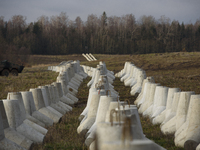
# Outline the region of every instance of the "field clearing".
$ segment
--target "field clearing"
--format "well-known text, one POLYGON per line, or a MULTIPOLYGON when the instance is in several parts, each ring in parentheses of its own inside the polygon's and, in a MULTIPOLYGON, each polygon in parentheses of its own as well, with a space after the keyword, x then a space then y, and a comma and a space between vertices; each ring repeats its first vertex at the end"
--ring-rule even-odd
MULTIPOLYGON (((147 76, 153 76, 156 82, 168 87, 179 87, 183 91, 195 91, 196 94, 200 94, 200 53, 198 52, 185 53, 184 51, 179 53, 150 54, 138 55, 102 55, 98 54, 94 55, 98 61, 94 62, 89 62, 81 55, 60 55, 56 56, 42 55, 32 55, 29 60, 23 72, 16 77, 12 76, 6 77, 0 77, 0 99, 5 99, 8 92, 25 91, 29 90, 31 88, 35 88, 41 85, 51 84, 51 83, 56 81, 58 73, 46 70, 48 65, 58 65, 61 61, 76 60, 80 60, 81 64, 96 67, 100 60, 105 62, 108 69, 114 71, 115 73, 123 69, 125 61, 133 62, 136 66, 141 68, 146 71, 147 76)), ((77 97, 79 98, 79 102, 74 107, 73 111, 63 116, 62 121, 49 128, 43 144, 34 146, 34 149, 69 149, 73 150, 80 149, 87 149, 84 145, 84 137, 79 136, 76 132, 76 130, 79 124, 78 117, 86 105, 88 93, 88 89, 85 84, 91 79, 87 78, 82 84, 79 90, 77 97)), ((153 126, 148 119, 141 117, 141 121, 145 135, 167 149, 175 150, 180 148, 175 147, 173 141, 173 135, 167 136, 162 135, 159 126, 153 126)), ((130 87, 125 87, 117 78, 114 83, 115 88, 120 94, 120 100, 129 99, 132 104, 136 98, 129 94, 130 90, 130 87)))

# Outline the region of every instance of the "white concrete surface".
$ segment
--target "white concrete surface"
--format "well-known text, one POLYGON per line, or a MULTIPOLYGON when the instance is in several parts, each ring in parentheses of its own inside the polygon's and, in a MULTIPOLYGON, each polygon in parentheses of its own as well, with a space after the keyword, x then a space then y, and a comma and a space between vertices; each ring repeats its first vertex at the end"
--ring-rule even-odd
POLYGON ((97 123, 104 121, 103 122, 105 121, 106 113, 109 107, 110 102, 113 101, 113 97, 109 96, 101 96, 100 99, 98 108, 97 113, 96 119, 95 122, 89 130, 86 135, 87 137, 85 141, 85 143, 88 147, 94 140, 95 136, 95 132, 97 123))
POLYGON ((146 149, 151 150, 165 150, 164 148, 158 145, 152 141, 151 141, 147 139, 148 140, 140 140, 126 141, 126 143, 123 143, 121 140, 113 142, 107 142, 103 143, 102 148, 101 150, 134 150, 132 149, 137 150, 148 150, 146 149))
POLYGON ((173 100, 172 107, 170 112, 165 114, 165 118, 161 125, 161 126, 165 124, 167 122, 172 118, 177 115, 176 114, 177 109, 180 96, 180 92, 175 92, 174 95, 173 100))
POLYGON ((148 103, 150 94, 151 82, 146 82, 145 85, 146 83, 145 87, 145 91, 143 97, 137 104, 137 105, 139 108, 138 112, 141 114, 143 112, 144 112, 143 104, 144 105, 146 103, 148 103))
POLYGON ((26 120, 25 115, 24 116, 20 110, 21 109, 19 104, 19 100, 3 100, 4 105, 8 121, 10 127, 14 129, 19 133, 36 143, 42 143, 44 138, 44 135, 33 128, 25 123, 24 124, 24 120, 26 120))
POLYGON ((191 95, 188 111, 186 120, 184 124, 176 131, 175 135, 175 139, 174 141, 176 146, 183 147, 188 147, 188 149, 191 145, 195 145, 197 146, 200 142, 200 136, 199 131, 200 133, 200 121, 199 117, 200 109, 200 95, 191 95), (184 142, 188 141, 187 142, 187 143, 184 142))
POLYGON ((36 110, 40 111, 39 112, 52 119, 54 122, 55 123, 59 122, 60 118, 61 120, 62 115, 63 114, 61 114, 56 110, 51 107, 47 106, 49 107, 45 107, 44 100, 41 89, 37 88, 35 89, 30 89, 31 93, 32 92, 36 108, 36 110))
POLYGON ((161 125, 161 131, 165 134, 174 134, 186 120, 186 117, 188 109, 190 98, 191 95, 195 93, 193 92, 180 92, 180 95, 176 113, 176 115, 164 124, 161 125))
POLYGON ((146 78, 146 74, 144 70, 139 70, 137 78, 137 82, 131 89, 131 93, 130 91, 131 95, 134 95, 141 92, 143 80, 146 78))
POLYGON ((148 108, 144 111, 142 115, 145 117, 147 117, 151 118, 151 117, 153 113, 154 103, 156 102, 154 102, 156 98, 155 94, 156 95, 158 95, 159 91, 160 90, 158 90, 161 86, 157 84, 151 84, 151 89, 149 90, 151 90, 150 94, 151 92, 150 98, 148 102, 150 102, 148 104, 148 108))
POLYGON ((47 133, 47 129, 44 128, 45 124, 44 126, 44 123, 41 122, 35 118, 26 113, 25 107, 24 104, 21 93, 19 92, 9 92, 7 96, 7 98, 14 99, 18 100, 20 108, 20 114, 23 115, 22 120, 23 118, 23 122, 37 131, 45 135, 47 133))
POLYGON ((165 116, 169 114, 171 112, 172 106, 174 95, 174 93, 179 92, 180 92, 180 89, 178 88, 169 88, 168 93, 167 100, 166 109, 161 113, 153 119, 152 123, 155 124, 160 124, 165 120, 165 116))
MULTIPOLYGON (((30 149, 33 143, 33 141, 32 141, 20 134, 15 130, 14 129, 9 127, 9 125, 6 114, 4 106, 3 101, 0 101, 0 141, 5 138, 6 138, 11 141, 22 147, 26 149, 30 149)), ((3 141, 0 143, 3 144, 3 141)), ((4 149, 6 149, 5 146, 4 149)))
POLYGON ((186 118, 188 111, 190 100, 190 96, 196 94, 192 91, 188 91, 186 92, 181 92, 180 99, 178 105, 176 117, 177 121, 176 119, 176 130, 178 130, 183 124, 186 120, 186 118))
POLYGON ((25 106, 25 107, 27 114, 29 114, 41 122, 43 122, 45 125, 46 126, 48 127, 53 125, 53 120, 43 114, 36 110, 36 109, 33 97, 32 92, 28 91, 24 91, 26 92, 21 92, 22 96, 25 106))
POLYGON ((87 117, 88 110, 91 102, 92 94, 93 92, 97 92, 96 88, 90 88, 89 91, 89 93, 86 106, 82 113, 80 114, 79 118, 80 122, 86 115, 87 117))
POLYGON ((135 105, 137 105, 143 97, 146 92, 146 87, 145 86, 146 82, 150 82, 154 82, 154 80, 153 77, 148 77, 145 79, 144 80, 142 84, 142 88, 141 92, 138 96, 134 102, 135 105), (152 81, 152 80, 153 80, 153 81, 152 81))
POLYGON ((85 121, 81 123, 83 124, 80 124, 77 130, 78 133, 81 134, 85 134, 91 127, 94 123, 96 119, 98 107, 99 105, 100 96, 97 92, 93 92, 91 96, 91 100, 90 105, 88 111, 86 120, 83 120, 85 121))
POLYGON ((123 126, 121 125, 118 124, 120 123, 114 123, 111 127, 111 123, 99 123, 97 124, 96 135, 96 139, 98 143, 94 143, 96 144, 95 146, 100 150, 102 149, 102 146, 104 142, 112 142, 116 141, 121 140, 122 136, 122 130, 123 126))
POLYGON ((151 118, 155 118, 157 116, 163 111, 166 109, 166 105, 168 92, 168 87, 160 86, 158 87, 158 91, 157 96, 155 93, 154 100, 153 108, 151 118))

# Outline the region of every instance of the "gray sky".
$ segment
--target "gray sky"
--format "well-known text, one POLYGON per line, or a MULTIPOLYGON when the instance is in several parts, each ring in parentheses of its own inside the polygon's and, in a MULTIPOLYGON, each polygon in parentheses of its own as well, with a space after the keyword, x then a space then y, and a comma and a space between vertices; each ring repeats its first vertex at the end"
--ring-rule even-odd
POLYGON ((172 20, 177 20, 181 23, 195 23, 197 19, 200 19, 200 0, 0 0, 0 16, 4 16, 4 20, 8 21, 14 15, 19 15, 26 16, 27 20, 25 21, 28 23, 36 21, 40 16, 44 15, 49 17, 58 15, 62 12, 66 12, 66 13, 70 20, 75 20, 76 16, 80 16, 83 21, 87 21, 87 16, 94 13, 98 17, 105 11, 108 17, 113 16, 117 16, 121 17, 123 15, 130 14, 132 13, 135 17, 137 19, 144 15, 148 16, 151 15, 157 19, 164 15, 172 20))

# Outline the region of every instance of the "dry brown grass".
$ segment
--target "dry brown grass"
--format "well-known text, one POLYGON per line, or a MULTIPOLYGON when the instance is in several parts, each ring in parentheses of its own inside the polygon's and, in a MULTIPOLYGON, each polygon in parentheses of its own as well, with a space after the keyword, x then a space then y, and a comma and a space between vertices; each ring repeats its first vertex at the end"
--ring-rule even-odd
POLYGON ((8 77, 4 77, 0 76, 0 99, 4 99, 7 97, 7 93, 9 92, 28 91, 29 91, 30 88, 35 88, 41 85, 45 85, 50 84, 53 82, 55 82, 58 75, 58 73, 50 71, 47 70, 47 67, 41 66, 32 68, 28 67, 24 68, 23 72, 21 73, 17 76, 13 76, 9 75, 8 77))

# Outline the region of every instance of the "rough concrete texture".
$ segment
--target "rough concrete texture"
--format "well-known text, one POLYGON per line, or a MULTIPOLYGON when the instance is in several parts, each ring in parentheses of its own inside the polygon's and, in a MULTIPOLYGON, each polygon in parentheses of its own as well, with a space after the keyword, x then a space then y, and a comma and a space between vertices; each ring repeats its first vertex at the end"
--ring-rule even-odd
POLYGON ((135 102, 134 100, 134 104, 137 105, 143 97, 144 95, 143 96, 145 89, 146 91, 145 86, 146 82, 149 82, 154 83, 155 82, 153 77, 147 77, 147 78, 143 80, 142 87, 142 89, 137 98, 135 102))
POLYGON ((140 107, 138 111, 141 115, 142 111, 143 113, 146 108, 144 106, 144 108, 142 107, 146 104, 144 103, 148 103, 149 99, 151 84, 151 82, 146 82, 146 87, 145 85, 146 89, 144 90, 146 90, 143 98, 138 102, 137 106, 140 107))
POLYGON ((138 75, 139 69, 140 68, 135 67, 133 74, 133 79, 130 84, 130 87, 132 87, 136 85, 137 83, 138 76, 139 74, 138 75))
POLYGON ((130 86, 133 79, 134 80, 135 79, 134 74, 136 69, 135 65, 132 65, 131 67, 131 71, 129 76, 124 82, 125 87, 126 86, 130 86))
POLYGON ((115 78, 116 77, 122 78, 120 77, 124 76, 124 74, 125 74, 128 63, 129 62, 125 62, 124 68, 119 72, 115 74, 115 78))
POLYGON ((94 92, 92 95, 91 101, 88 111, 86 120, 83 120, 85 121, 81 123, 83 124, 80 124, 77 130, 78 133, 81 134, 85 134, 91 127, 94 123, 96 119, 97 112, 99 104, 100 96, 97 92, 94 92))
POLYGON ((35 118, 26 113, 26 112, 24 104, 21 93, 19 92, 12 92, 8 93, 8 94, 7 98, 16 99, 18 100, 20 108, 21 114, 25 115, 25 119, 22 121, 26 124, 33 128, 39 132, 40 132, 45 135, 47 132, 47 130, 43 127, 45 126, 44 123, 41 122, 35 118))
POLYGON ((127 65, 127 68, 124 76, 122 77, 121 77, 120 81, 123 82, 129 77, 131 70, 131 66, 129 61, 129 65, 127 65))
POLYGON ((8 120, 9 126, 14 129, 21 134, 34 142, 38 143, 42 143, 44 138, 44 135, 36 130, 25 123, 24 124, 25 116, 21 115, 19 101, 17 100, 3 100, 4 105, 8 120), (21 117, 23 116, 23 118, 21 117))
POLYGON ((141 92, 138 96, 134 102, 135 105, 139 105, 137 104, 142 102, 139 101, 143 101, 143 100, 145 97, 147 89, 147 85, 145 84, 149 81, 146 79, 144 79, 142 87, 142 91, 141 92))
POLYGON ((96 88, 91 88, 90 87, 89 92, 87 103, 85 108, 82 113, 81 113, 79 117, 79 121, 83 121, 81 120, 87 115, 89 106, 90 106, 91 100, 92 96, 91 98, 93 92, 96 92, 97 91, 96 88))
POLYGON ((49 126, 53 125, 53 120, 49 118, 43 114, 36 110, 33 98, 32 92, 27 91, 25 92, 21 92, 22 96, 25 106, 26 112, 31 115, 35 118, 41 122, 45 124, 45 126, 49 126))
POLYGON ((85 143, 88 147, 94 140, 95 136, 95 132, 97 123, 104 121, 103 122, 105 121, 106 113, 109 107, 110 102, 114 100, 113 99, 111 96, 101 96, 100 99, 98 108, 97 113, 96 119, 95 122, 87 133, 86 135, 87 137, 85 141, 85 143), (87 135, 88 133, 88 137, 87 135))
POLYGON ((22 147, 26 149, 31 149, 32 145, 33 145, 33 141, 31 140, 19 133, 15 130, 12 128, 6 128, 5 130, 4 128, 5 137, 11 141, 22 147))
POLYGON ((175 92, 177 93, 174 93, 173 101, 171 111, 170 112, 165 114, 165 118, 161 125, 161 126, 165 124, 167 122, 172 118, 177 115, 176 114, 177 109, 180 96, 180 92, 175 92))
POLYGON ((158 95, 155 95, 156 98, 154 102, 153 111, 151 118, 155 118, 157 116, 163 111, 166 109, 166 105, 168 92, 168 87, 161 86, 159 89, 159 91, 158 95))
POLYGON ((62 116, 62 114, 61 114, 57 111, 51 107, 47 106, 49 107, 45 107, 44 101, 41 89, 37 88, 35 89, 30 89, 31 93, 32 92, 36 108, 38 111, 48 117, 54 121, 54 123, 57 123, 60 119, 62 116))
POLYGON ((130 105, 125 105, 125 107, 121 106, 120 107, 120 111, 117 109, 116 108, 117 112, 120 112, 120 116, 123 116, 121 120, 126 120, 127 117, 129 117, 131 125, 130 124, 131 129, 132 139, 143 139, 145 138, 143 132, 143 131, 141 124, 140 119, 137 108, 135 105, 128 106, 130 105))
POLYGON ((105 122, 108 122, 106 123, 110 122, 110 114, 111 110, 115 109, 116 108, 120 107, 121 104, 118 102, 110 102, 110 103, 107 113, 106 112, 105 122))
POLYGON ((146 90, 145 85, 147 81, 148 83, 148 78, 147 80, 148 76, 146 79, 145 78, 142 85, 142 89, 141 92, 138 96, 134 102, 135 105, 137 105, 143 97, 143 96, 146 91, 144 90, 146 90))
POLYGON ((101 150, 123 150, 121 149, 126 150, 133 150, 131 149, 138 150, 148 150, 146 149, 151 150, 165 150, 164 148, 158 145, 152 141, 148 140, 136 140, 132 141, 128 141, 122 142, 123 141, 107 142, 103 143, 102 148, 101 150))
POLYGON ((180 99, 178 105, 177 112, 176 116, 177 116, 176 126, 176 130, 178 130, 183 124, 186 120, 186 118, 189 106, 190 100, 190 96, 195 94, 193 93, 195 92, 189 91, 187 92, 181 92, 180 99))
POLYGON ((138 110, 139 113, 142 114, 152 105, 153 105, 154 95, 156 86, 161 85, 158 83, 150 83, 150 87, 148 91, 147 90, 146 98, 147 100, 143 103, 141 105, 139 109, 138 110))
POLYGON ((111 123, 98 123, 97 126, 96 133, 96 137, 95 144, 97 145, 95 145, 99 150, 102 149, 102 144, 105 142, 112 142, 116 141, 121 140, 122 136, 122 132, 123 124, 115 123, 114 122, 112 126, 111 123))
POLYGON ((41 108, 45 107, 45 105, 42 93, 41 89, 37 88, 35 89, 30 89, 30 91, 31 91, 33 96, 36 109, 37 110, 41 109, 41 108))
POLYGON ((200 128, 200 119, 197 118, 199 118, 200 108, 200 95, 191 95, 190 102, 189 106, 186 120, 184 124, 176 131, 175 136, 175 145, 180 147, 184 147, 184 144, 187 147, 189 147, 189 145, 194 145, 194 142, 196 142, 196 146, 200 141, 200 134, 199 136, 200 128), (188 141, 187 142, 187 143, 184 142, 188 141), (190 141, 192 142, 189 142, 190 141))
MULTIPOLYGON (((65 103, 68 102, 69 98, 66 97, 63 92, 62 86, 60 82, 54 82, 53 85, 54 83, 54 87, 55 85, 58 91, 58 94, 60 101, 65 103)), ((66 106, 67 110, 70 111, 72 110, 72 107, 69 106, 67 108, 66 104, 62 106, 66 106), (70 109, 68 108, 70 107, 70 109)))
POLYGON ((155 124, 161 124, 165 119, 166 114, 169 114, 171 111, 173 101, 174 95, 175 92, 179 92, 181 90, 178 88, 169 88, 168 93, 167 100, 166 109, 161 113, 153 119, 152 123, 155 124))
POLYGON ((158 89, 162 86, 156 84, 152 84, 152 87, 151 87, 153 91, 152 92, 152 97, 150 98, 153 98, 149 100, 149 107, 143 112, 143 116, 151 118, 151 117, 153 114, 153 108, 156 106, 154 106, 156 98, 156 95, 158 95, 159 91, 158 89))
POLYGON ((52 86, 47 87, 50 88, 51 94, 52 97, 50 98, 50 95, 47 94, 48 89, 47 91, 45 88, 41 88, 41 90, 45 106, 45 107, 49 108, 50 107, 54 109, 60 113, 60 114, 64 115, 66 112, 66 111, 62 109, 62 108, 58 106, 56 98, 55 87, 51 85, 52 86), (49 100, 50 99, 51 99, 52 103, 48 102, 49 100))
POLYGON ((58 91, 56 87, 57 86, 53 86, 54 94, 55 98, 54 96, 56 102, 55 105, 56 105, 60 108, 61 112, 60 113, 64 114, 62 113, 67 114, 65 113, 69 111, 67 107, 66 108, 64 104, 63 106, 63 102, 61 102, 59 96, 58 91))
POLYGON ((31 96, 29 95, 33 94, 29 91, 22 91, 21 93, 23 101, 25 108, 27 114, 32 115, 33 112, 36 111, 35 105, 33 99, 31 101, 31 96))
POLYGON ((15 143, 26 149, 30 149, 33 143, 34 142, 30 140, 24 136, 20 134, 15 130, 14 129, 9 127, 9 125, 6 114, 5 109, 3 102, 4 101, 0 101, 0 117, 2 117, 2 122, 0 122, 1 125, 0 126, 3 125, 5 137, 15 143))
POLYGON ((27 139, 23 136, 18 133, 13 129, 9 128, 9 127, 6 114, 5 111, 4 106, 2 101, 0 101, 0 149, 3 150, 8 150, 12 149, 21 150, 29 149, 31 146, 33 142, 32 141, 27 139), (5 131, 5 135, 4 133, 5 131))
POLYGON ((96 73, 96 69, 93 70, 95 71, 93 71, 91 80, 87 83, 87 87, 91 87, 92 83, 93 84, 95 77, 96 73))
POLYGON ((137 78, 137 82, 131 89, 131 93, 130 91, 131 95, 133 95, 137 94, 141 92, 143 80, 146 78, 146 74, 144 70, 139 70, 137 78))
POLYGON ((182 125, 183 125, 186 120, 186 117, 188 109, 190 98, 191 95, 195 93, 193 92, 180 92, 180 95, 176 113, 176 116, 175 116, 169 120, 169 121, 162 125, 161 126, 161 131, 165 134, 174 134, 181 126, 182 125))
POLYGON ((0 143, 0 149, 3 150, 26 150, 26 149, 9 140, 5 138, 1 140, 0 143))

